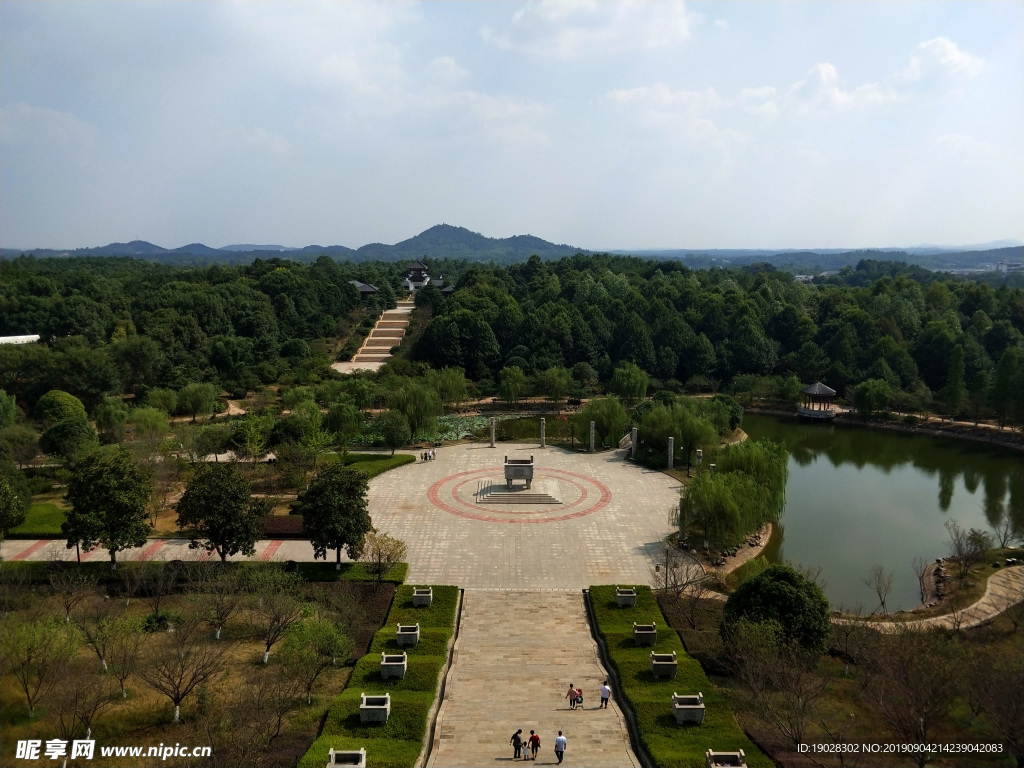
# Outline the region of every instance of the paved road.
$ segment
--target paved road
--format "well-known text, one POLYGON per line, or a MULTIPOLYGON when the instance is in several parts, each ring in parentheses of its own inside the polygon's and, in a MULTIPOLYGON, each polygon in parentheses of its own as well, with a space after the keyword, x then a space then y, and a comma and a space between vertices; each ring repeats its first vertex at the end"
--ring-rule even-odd
POLYGON ((568 740, 565 763, 570 766, 625 768, 640 765, 630 748, 628 734, 621 712, 613 700, 608 709, 598 709, 600 684, 607 678, 589 629, 581 592, 465 591, 460 632, 437 721, 429 768, 490 765, 511 761, 513 751, 508 739, 520 727, 528 737, 531 728, 541 736, 541 750, 535 765, 555 765, 554 738, 561 729, 568 740), (572 711, 564 697, 570 681, 585 691, 585 707, 572 711))

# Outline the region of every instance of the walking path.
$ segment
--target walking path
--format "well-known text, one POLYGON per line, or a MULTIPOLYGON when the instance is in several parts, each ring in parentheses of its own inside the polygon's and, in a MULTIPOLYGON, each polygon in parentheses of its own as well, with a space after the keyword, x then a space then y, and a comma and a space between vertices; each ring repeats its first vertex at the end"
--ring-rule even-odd
POLYGON ((438 717, 428 768, 492 765, 511 761, 513 751, 508 739, 520 727, 527 738, 532 728, 541 737, 541 749, 535 765, 555 765, 554 740, 560 729, 568 740, 564 763, 573 766, 628 768, 640 765, 631 749, 625 721, 614 699, 606 710, 599 710, 599 687, 608 676, 591 635, 581 592, 498 592, 466 590, 464 598, 461 626, 438 717), (573 712, 564 696, 570 682, 584 690, 585 705, 573 712))
POLYGON ((896 620, 872 621, 867 624, 884 632, 893 632, 898 627, 907 626, 919 629, 932 628, 955 629, 965 629, 986 623, 1016 604, 1024 601, 1024 566, 1013 566, 1000 571, 989 577, 984 595, 976 602, 960 610, 929 618, 909 621, 896 620))

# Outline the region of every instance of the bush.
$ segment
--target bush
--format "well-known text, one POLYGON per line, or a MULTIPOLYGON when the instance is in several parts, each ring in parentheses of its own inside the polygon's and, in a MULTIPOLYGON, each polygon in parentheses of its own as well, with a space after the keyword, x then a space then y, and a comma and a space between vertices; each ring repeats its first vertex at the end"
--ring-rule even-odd
POLYGON ((711 745, 718 749, 745 750, 748 766, 766 768, 773 763, 749 740, 736 723, 728 703, 709 681, 699 663, 687 654, 677 633, 670 629, 648 587, 638 585, 636 604, 631 608, 617 608, 614 586, 590 587, 589 598, 598 634, 605 642, 609 662, 618 674, 624 699, 634 713, 640 742, 654 765, 660 768, 704 765, 704 751, 711 745), (685 728, 677 725, 671 711, 672 692, 699 692, 703 692, 706 709, 705 718, 701 726, 685 728), (659 653, 676 652, 678 665, 676 679, 654 679, 649 666, 649 655, 652 650, 659 653), (631 623, 648 623, 653 620, 659 625, 658 641, 653 648, 634 646, 631 623))
POLYGON ((824 651, 831 633, 830 605, 821 588, 790 567, 783 565, 772 565, 755 577, 744 581, 728 599, 725 609, 725 617, 722 627, 723 638, 727 639, 731 627, 742 618, 754 622, 774 621, 778 623, 787 641, 795 641, 805 649, 820 656, 824 651))
POLYGON ((143 631, 147 633, 153 633, 159 631, 167 631, 171 625, 180 621, 180 615, 170 611, 163 610, 154 612, 146 616, 143 622, 143 631))

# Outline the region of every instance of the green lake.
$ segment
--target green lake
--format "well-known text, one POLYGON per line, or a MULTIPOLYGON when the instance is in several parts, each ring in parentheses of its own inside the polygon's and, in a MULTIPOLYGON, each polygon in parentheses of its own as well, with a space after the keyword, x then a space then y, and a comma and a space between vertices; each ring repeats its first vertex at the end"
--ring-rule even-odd
POLYGON ((754 439, 766 438, 785 443, 790 453, 786 508, 778 534, 766 554, 770 560, 822 567, 826 593, 834 606, 850 609, 859 604, 869 613, 879 602, 865 581, 876 564, 893 573, 893 588, 887 602, 889 611, 913 608, 920 604, 919 586, 912 566, 915 556, 930 561, 949 553, 949 539, 944 523, 955 519, 964 529, 977 528, 990 531, 1005 512, 1024 522, 1024 457, 1020 453, 963 440, 897 433, 855 426, 808 423, 789 418, 746 413, 741 427, 754 439))

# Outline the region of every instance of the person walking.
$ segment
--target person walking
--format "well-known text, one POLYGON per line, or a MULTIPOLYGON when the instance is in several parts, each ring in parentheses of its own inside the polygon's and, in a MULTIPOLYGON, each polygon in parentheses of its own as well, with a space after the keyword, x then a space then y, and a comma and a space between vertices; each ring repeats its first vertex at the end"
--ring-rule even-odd
POLYGON ((606 679, 600 689, 601 703, 599 708, 607 708, 609 702, 611 690, 606 679))
POLYGON ((529 739, 528 740, 528 744, 533 760, 536 760, 540 747, 540 737, 531 730, 529 739))
POLYGON ((517 759, 521 757, 523 743, 521 733, 522 735, 522 729, 518 729, 512 736, 510 739, 510 743, 514 749, 514 755, 513 759, 517 759))
POLYGON ((567 745, 567 739, 563 736, 562 731, 558 731, 558 735, 555 740, 555 752, 559 764, 563 763, 563 758, 567 745))
POLYGON ((576 708, 576 689, 572 682, 569 685, 568 691, 565 697, 569 699, 570 703, 570 709, 575 710, 576 708))

